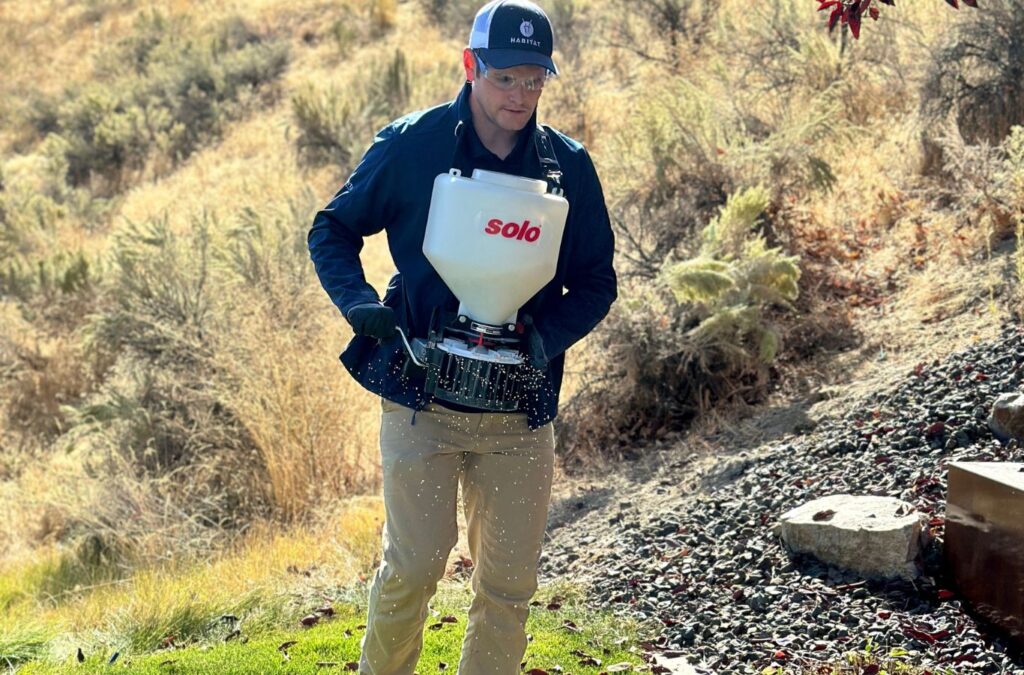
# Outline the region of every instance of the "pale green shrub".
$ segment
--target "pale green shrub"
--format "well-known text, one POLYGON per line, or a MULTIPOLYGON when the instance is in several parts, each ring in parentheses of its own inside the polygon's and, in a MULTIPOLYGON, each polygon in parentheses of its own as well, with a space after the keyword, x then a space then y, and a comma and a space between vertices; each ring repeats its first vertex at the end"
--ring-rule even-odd
POLYGON ((791 308, 798 295, 799 260, 769 246, 756 228, 770 202, 768 190, 757 187, 733 195, 718 215, 701 230, 698 255, 686 260, 665 262, 654 285, 646 282, 629 284, 597 332, 602 354, 600 362, 588 367, 587 382, 565 411, 560 444, 570 460, 635 451, 636 446, 680 428, 714 404, 738 400, 754 402, 764 395, 770 382, 770 366, 782 348, 780 334, 773 324, 774 314, 791 308))

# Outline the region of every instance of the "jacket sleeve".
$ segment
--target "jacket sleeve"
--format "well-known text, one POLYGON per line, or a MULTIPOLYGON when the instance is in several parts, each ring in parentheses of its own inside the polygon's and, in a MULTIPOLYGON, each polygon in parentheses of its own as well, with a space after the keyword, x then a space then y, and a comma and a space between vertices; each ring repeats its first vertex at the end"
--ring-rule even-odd
POLYGON ((613 267, 614 237, 600 182, 590 156, 583 150, 583 174, 578 193, 570 205, 572 228, 565 231, 570 237, 563 294, 545 308, 542 314, 534 318, 534 324, 543 344, 544 354, 548 360, 556 358, 585 336, 604 318, 617 295, 617 278, 613 267))
POLYGON ((384 130, 375 137, 374 141, 345 184, 325 208, 316 214, 307 238, 310 255, 320 282, 334 303, 346 318, 349 310, 358 304, 379 302, 378 293, 366 282, 359 256, 363 243, 363 238, 380 232, 392 218, 393 167, 389 165, 393 143, 384 130))

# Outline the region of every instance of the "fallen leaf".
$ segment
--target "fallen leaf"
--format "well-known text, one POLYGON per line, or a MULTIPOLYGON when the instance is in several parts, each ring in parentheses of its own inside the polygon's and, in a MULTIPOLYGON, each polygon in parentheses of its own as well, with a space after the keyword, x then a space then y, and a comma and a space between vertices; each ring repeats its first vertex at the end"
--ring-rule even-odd
POLYGON ((292 646, 293 646, 299 642, 295 640, 291 640, 284 642, 276 648, 280 651, 285 651, 292 646))
POLYGON ((458 623, 458 618, 453 615, 446 615, 439 620, 443 623, 458 623))
POLYGON ((357 671, 359 666, 358 662, 352 661, 346 663, 344 667, 345 671, 357 671))
POLYGON ((311 627, 315 625, 319 622, 320 617, 314 614, 310 614, 302 618, 300 622, 304 627, 311 627))
POLYGON ((430 630, 435 630, 433 631, 439 630, 444 627, 444 624, 440 622, 436 622, 438 623, 431 624, 428 628, 430 630))
POLYGON ((567 619, 562 622, 561 628, 568 630, 572 632, 581 632, 581 630, 572 620, 567 619))
POLYGON ((608 666, 605 670, 609 673, 629 671, 632 668, 632 664, 625 662, 619 662, 621 663, 612 664, 608 666))
POLYGON ((833 510, 829 509, 827 510, 819 511, 813 515, 813 520, 817 522, 826 521, 830 520, 837 513, 833 510))
POLYGON ((78 662, 80 663, 84 662, 85 658, 85 656, 80 646, 77 650, 76 657, 78 662))
POLYGON ((315 663, 317 667, 334 667, 339 665, 339 662, 327 661, 320 661, 315 663))

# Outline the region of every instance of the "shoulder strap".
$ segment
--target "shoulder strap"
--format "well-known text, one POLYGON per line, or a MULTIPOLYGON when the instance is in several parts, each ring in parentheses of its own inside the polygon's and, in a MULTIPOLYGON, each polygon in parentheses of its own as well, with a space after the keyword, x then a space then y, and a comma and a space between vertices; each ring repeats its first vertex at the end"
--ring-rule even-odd
POLYGON ((549 191, 560 194, 563 190, 561 184, 562 173, 553 149, 550 138, 542 125, 536 124, 534 135, 534 143, 544 177, 549 186, 549 191))

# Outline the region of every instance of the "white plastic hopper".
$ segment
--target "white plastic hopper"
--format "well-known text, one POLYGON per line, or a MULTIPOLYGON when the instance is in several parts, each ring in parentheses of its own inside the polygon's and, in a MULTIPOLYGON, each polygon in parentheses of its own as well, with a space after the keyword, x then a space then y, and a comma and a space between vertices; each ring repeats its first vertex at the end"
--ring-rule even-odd
POLYGON ((469 179, 456 169, 435 178, 423 247, 425 256, 461 303, 460 312, 479 322, 496 325, 514 322, 519 309, 554 277, 569 204, 560 194, 547 194, 548 182, 477 169, 469 179))

